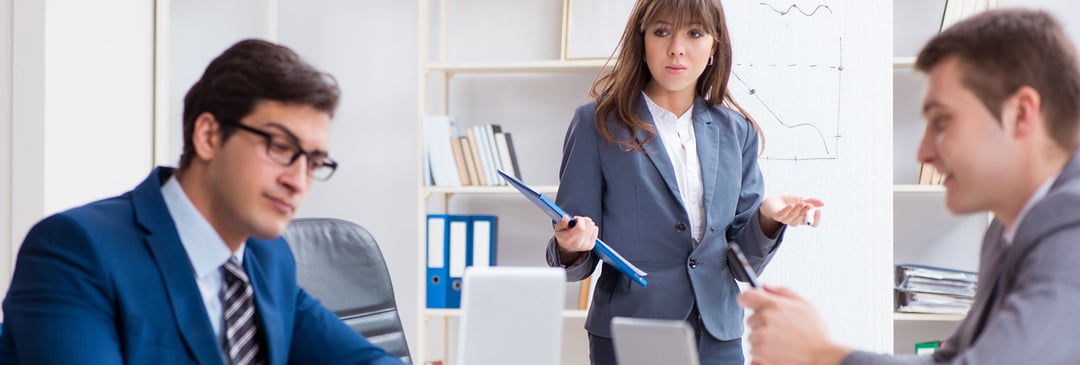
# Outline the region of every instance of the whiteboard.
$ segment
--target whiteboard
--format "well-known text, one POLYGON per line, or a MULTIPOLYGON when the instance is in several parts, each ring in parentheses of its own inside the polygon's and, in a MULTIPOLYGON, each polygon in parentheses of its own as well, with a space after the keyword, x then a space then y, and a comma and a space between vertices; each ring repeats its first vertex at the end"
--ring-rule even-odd
POLYGON ((790 228, 779 252, 761 277, 764 282, 791 287, 817 306, 835 340, 846 345, 878 352, 892 351, 892 254, 892 1, 855 0, 724 0, 724 4, 733 46, 733 70, 728 87, 733 96, 762 127, 765 144, 759 159, 765 179, 766 195, 789 194, 820 197, 825 203, 821 228, 790 228))

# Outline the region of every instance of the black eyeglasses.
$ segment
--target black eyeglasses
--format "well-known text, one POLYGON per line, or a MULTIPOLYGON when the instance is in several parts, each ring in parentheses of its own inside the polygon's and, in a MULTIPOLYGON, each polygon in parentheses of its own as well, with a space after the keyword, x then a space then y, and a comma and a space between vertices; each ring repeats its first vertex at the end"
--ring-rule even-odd
POLYGON ((338 164, 321 151, 306 151, 299 146, 298 138, 287 131, 288 136, 275 135, 237 122, 229 122, 228 124, 266 138, 266 153, 270 160, 283 166, 291 166, 301 156, 305 156, 307 160, 307 169, 308 175, 319 181, 326 181, 335 173, 338 164))

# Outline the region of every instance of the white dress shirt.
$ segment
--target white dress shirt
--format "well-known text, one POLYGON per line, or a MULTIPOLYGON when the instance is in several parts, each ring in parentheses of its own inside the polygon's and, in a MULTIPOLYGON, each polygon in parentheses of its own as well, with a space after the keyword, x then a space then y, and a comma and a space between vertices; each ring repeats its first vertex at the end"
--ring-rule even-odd
MULTIPOLYGON (((162 194, 170 215, 174 222, 181 242, 193 266, 195 278, 211 324, 219 343, 223 343, 224 339, 222 327, 224 322, 221 296, 224 285, 224 279, 220 269, 231 256, 235 257, 242 266, 245 248, 243 244, 235 253, 231 252, 220 236, 210 224, 197 210, 185 193, 174 174, 162 187, 162 194)), ((223 350, 218 347, 223 360, 228 363, 223 350)))
POLYGON ((693 110, 693 105, 681 116, 677 116, 656 104, 643 92, 643 96, 657 128, 657 132, 673 165, 682 203, 688 214, 689 223, 695 247, 700 243, 703 237, 705 227, 703 197, 703 186, 695 136, 692 120, 693 110))

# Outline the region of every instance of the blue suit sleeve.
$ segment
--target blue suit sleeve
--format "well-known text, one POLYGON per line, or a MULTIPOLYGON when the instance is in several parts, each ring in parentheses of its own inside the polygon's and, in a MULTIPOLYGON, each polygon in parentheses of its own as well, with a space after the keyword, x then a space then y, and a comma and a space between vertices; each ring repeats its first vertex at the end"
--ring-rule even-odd
MULTIPOLYGON (((771 259, 782 241, 786 226, 782 226, 775 238, 768 237, 763 233, 759 217, 759 208, 763 199, 764 181, 758 162, 760 144, 756 130, 743 116, 734 111, 728 110, 729 115, 733 120, 744 124, 745 133, 742 145, 742 188, 737 204, 735 217, 727 233, 728 240, 738 242, 755 271, 760 273, 771 259)), ((747 280, 737 270, 732 270, 732 274, 741 281, 747 280)), ((729 268, 738 267, 738 262, 731 262, 729 268)))
MULTIPOLYGON (((594 109, 588 104, 577 109, 568 129, 564 142, 563 155, 560 170, 560 181, 556 203, 572 216, 589 216, 597 226, 602 227, 601 200, 603 189, 603 177, 600 165, 599 147, 594 122, 594 109)), ((587 253, 587 257, 581 264, 572 266, 566 268, 568 281, 580 281, 591 275, 599 261, 598 257, 587 253)), ((549 241, 546 257, 549 266, 561 267, 555 240, 553 236, 549 241)))
POLYGON ((290 348, 289 364, 356 364, 379 365, 399 365, 403 364, 399 359, 374 345, 348 327, 332 312, 327 309, 302 289, 299 289, 296 298, 296 312, 294 331, 290 348))
POLYGON ((81 225, 69 217, 57 215, 40 222, 31 230, 22 245, 9 291, 3 305, 5 320, 0 349, 0 360, 25 364, 119 364, 123 362, 114 320, 116 315, 112 303, 109 274, 102 264, 101 255, 81 225), (11 352, 17 353, 17 360, 10 357, 11 352))

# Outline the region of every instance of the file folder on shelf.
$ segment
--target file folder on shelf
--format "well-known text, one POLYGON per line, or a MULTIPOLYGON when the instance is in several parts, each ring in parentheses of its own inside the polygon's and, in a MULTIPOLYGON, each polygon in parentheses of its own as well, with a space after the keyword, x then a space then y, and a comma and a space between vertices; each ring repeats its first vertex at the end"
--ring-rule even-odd
POLYGON ((482 267, 496 266, 497 228, 497 217, 492 215, 471 215, 470 220, 468 258, 467 266, 482 267))
POLYGON ((447 308, 448 286, 448 258, 449 240, 447 235, 449 231, 449 216, 442 214, 428 214, 427 219, 427 237, 426 308, 447 308))
MULTIPOLYGON (((597 238, 592 253, 598 256, 601 260, 610 265, 623 274, 643 287, 647 287, 647 282, 645 277, 647 273, 641 270, 625 259, 609 246, 601 240, 597 238)), ((515 178, 500 170, 496 172, 511 185, 519 191, 554 220, 558 221, 563 216, 568 215, 564 210, 542 194, 531 188, 515 178)))
POLYGON ((467 255, 469 242, 469 229, 470 221, 469 216, 457 215, 448 215, 448 238, 447 247, 449 248, 448 263, 448 278, 446 308, 460 308, 463 280, 462 280, 467 264, 468 259, 467 255))

